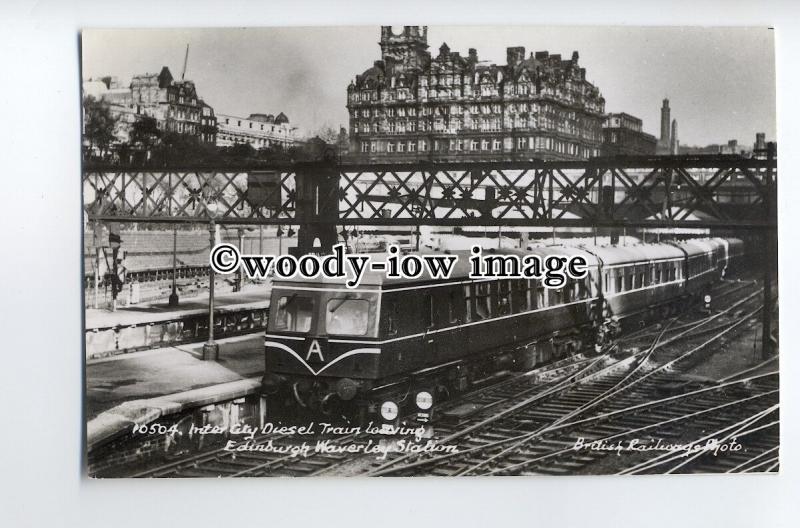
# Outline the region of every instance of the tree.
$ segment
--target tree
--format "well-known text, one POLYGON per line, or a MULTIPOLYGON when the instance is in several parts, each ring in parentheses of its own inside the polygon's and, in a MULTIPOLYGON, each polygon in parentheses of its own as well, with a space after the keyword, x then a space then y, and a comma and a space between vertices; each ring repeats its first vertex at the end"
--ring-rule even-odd
POLYGON ((150 116, 145 115, 136 120, 131 127, 130 138, 131 144, 141 146, 147 153, 148 159, 151 148, 155 145, 162 134, 158 128, 156 119, 150 116))
POLYGON ((84 112, 84 138, 88 143, 92 153, 96 147, 99 151, 101 156, 105 156, 111 144, 115 140, 114 131, 118 120, 113 116, 107 103, 96 99, 92 96, 88 96, 83 100, 84 112))
POLYGON ((317 137, 322 140, 329 144, 336 144, 339 139, 339 132, 329 125, 327 124, 319 128, 311 137, 317 137))

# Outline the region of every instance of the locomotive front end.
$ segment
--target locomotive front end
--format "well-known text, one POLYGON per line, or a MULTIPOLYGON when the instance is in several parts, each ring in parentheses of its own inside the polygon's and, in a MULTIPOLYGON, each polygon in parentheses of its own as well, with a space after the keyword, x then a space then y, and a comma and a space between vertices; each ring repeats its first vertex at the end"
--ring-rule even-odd
POLYGON ((291 281, 276 281, 272 290, 269 321, 265 339, 265 372, 262 389, 269 394, 284 394, 301 406, 329 413, 336 409, 339 403, 351 400, 371 386, 369 381, 379 378, 381 349, 378 339, 379 290, 364 286, 358 289, 350 289, 326 283, 302 283, 291 281))

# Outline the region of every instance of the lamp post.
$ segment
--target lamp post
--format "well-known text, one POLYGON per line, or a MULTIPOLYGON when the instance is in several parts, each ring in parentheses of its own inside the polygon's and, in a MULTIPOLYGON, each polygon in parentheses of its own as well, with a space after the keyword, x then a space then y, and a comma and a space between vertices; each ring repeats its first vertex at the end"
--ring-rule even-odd
MULTIPOLYGON (((235 291, 238 292, 242 290, 244 283, 244 273, 241 268, 237 271, 237 275, 236 286, 235 291)), ((243 251, 244 237, 244 228, 237 228, 238 240, 238 247, 241 255, 243 251)))
MULTIPOLYGON (((209 318, 208 339, 203 348, 203 360, 210 360, 217 361, 219 354, 219 346, 214 340, 214 301, 215 273, 209 264, 209 318)), ((209 232, 210 252, 213 248, 216 240, 216 227, 215 222, 217 210, 217 206, 216 202, 209 202, 207 207, 209 218, 209 232)))
POLYGON ((172 274, 172 291, 169 297, 168 306, 173 307, 177 307, 179 303, 179 297, 177 291, 176 284, 177 256, 176 258, 177 250, 177 226, 174 226, 173 231, 173 251, 172 274))

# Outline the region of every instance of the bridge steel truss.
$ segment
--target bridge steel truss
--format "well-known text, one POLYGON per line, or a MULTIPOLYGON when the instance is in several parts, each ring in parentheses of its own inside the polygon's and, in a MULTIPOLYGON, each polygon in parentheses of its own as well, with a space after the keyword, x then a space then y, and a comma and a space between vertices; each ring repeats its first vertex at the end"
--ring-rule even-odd
POLYGON ((771 337, 772 287, 777 259, 777 171, 774 144, 769 145, 765 159, 730 156, 679 156, 612 158, 575 162, 507 162, 383 164, 361 165, 330 162, 301 162, 288 166, 242 168, 149 170, 116 168, 83 170, 83 199, 87 219, 96 222, 136 222, 226 224, 298 225, 299 252, 313 251, 317 238, 322 249, 337 242, 337 226, 487 226, 661 228, 712 228, 729 232, 748 228, 762 242, 764 301, 762 328, 762 355, 769 358, 774 344, 771 337))
POLYGON ((387 225, 603 227, 716 227, 728 229, 775 229, 776 165, 774 158, 751 159, 734 156, 670 157, 600 159, 577 162, 503 162, 346 165, 342 163, 306 162, 268 168, 156 170, 111 168, 83 170, 83 194, 85 209, 90 220, 125 222, 214 222, 226 224, 378 226, 387 225), (253 176, 267 174, 267 183, 253 176))

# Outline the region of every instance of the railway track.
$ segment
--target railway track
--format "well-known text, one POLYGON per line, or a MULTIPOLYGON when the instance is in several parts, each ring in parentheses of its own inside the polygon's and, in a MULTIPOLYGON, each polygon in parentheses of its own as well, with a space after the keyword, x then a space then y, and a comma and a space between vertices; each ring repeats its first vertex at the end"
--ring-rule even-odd
MULTIPOLYGON (((159 477, 222 477, 271 475, 276 476, 291 476, 312 475, 345 463, 352 457, 346 454, 316 453, 312 456, 300 458, 289 453, 257 451, 242 453, 228 451, 223 448, 219 448, 164 464, 133 474, 134 478, 159 477)), ((474 396, 482 395, 485 401, 500 401, 498 394, 503 394, 507 398, 525 384, 529 392, 537 391, 559 379, 585 368, 598 359, 581 356, 574 356, 539 368, 475 391, 474 396)), ((253 446, 267 446, 283 440, 291 440, 285 435, 275 434, 257 435, 252 441, 253 446)), ((347 435, 332 438, 335 444, 343 445, 354 440, 357 435, 347 435)))
MULTIPOLYGON (((712 407, 724 405, 723 399, 712 400, 711 394, 725 394, 726 387, 744 387, 759 377, 750 376, 686 395, 684 400, 653 398, 655 388, 676 378, 679 365, 710 345, 702 343, 687 354, 680 354, 668 346, 712 333, 711 343, 748 319, 742 316, 731 322, 727 316, 753 300, 757 292, 735 303, 725 311, 691 322, 679 322, 678 317, 669 325, 659 327, 657 337, 650 347, 622 358, 575 356, 523 374, 516 375, 437 407, 437 442, 459 441, 460 454, 436 456, 395 456, 378 463, 372 455, 357 456, 347 452, 318 452, 305 456, 277 449, 298 446, 297 440, 281 435, 259 435, 252 440, 252 446, 273 446, 273 450, 233 452, 219 448, 141 471, 135 477, 190 477, 336 475, 494 474, 506 467, 515 468, 522 460, 535 461, 542 455, 553 473, 574 472, 577 463, 587 464, 594 458, 582 452, 577 460, 566 458, 562 465, 554 454, 572 437, 563 435, 567 428, 602 424, 598 417, 612 417, 620 423, 613 434, 634 430, 621 417, 634 417, 646 410, 653 419, 665 418, 651 427, 675 417, 674 412, 666 411, 671 418, 657 410, 702 394, 706 399, 695 399, 712 407), (448 424, 449 419, 459 423, 448 424)), ((345 446, 356 441, 368 441, 367 436, 354 434, 326 439, 334 446, 345 446)), ((738 462, 747 471, 773 457, 768 454, 750 463, 738 462)), ((546 467, 534 463, 520 468, 520 472, 548 472, 546 467)), ((753 283, 745 283, 729 289, 725 295, 742 290, 753 283)), ((597 440, 598 431, 574 430, 597 440)), ((648 326, 637 338, 644 339, 654 329, 648 326)), ((699 459, 695 467, 703 467, 699 459)))
MULTIPOLYGON (((563 424, 572 422, 590 412, 603 414, 629 409, 639 412, 641 403, 659 399, 655 397, 658 387, 675 380, 682 364, 688 364, 692 358, 723 336, 743 325, 758 310, 754 310, 711 338, 683 353, 665 349, 684 339, 694 337, 692 331, 718 318, 719 314, 705 319, 666 341, 661 341, 666 328, 661 333, 651 348, 628 359, 628 365, 622 364, 573 382, 537 405, 518 407, 511 416, 495 415, 477 424, 471 424, 456 430, 447 430, 437 425, 442 443, 458 440, 463 449, 460 454, 422 457, 404 456, 370 469, 368 475, 413 475, 422 471, 426 474, 445 475, 480 474, 486 467, 501 466, 532 444, 563 442, 563 438, 554 437, 553 433, 561 430, 563 424)), ((730 308, 754 299, 756 292, 730 308)))

